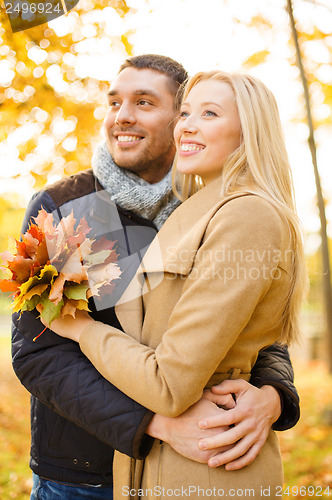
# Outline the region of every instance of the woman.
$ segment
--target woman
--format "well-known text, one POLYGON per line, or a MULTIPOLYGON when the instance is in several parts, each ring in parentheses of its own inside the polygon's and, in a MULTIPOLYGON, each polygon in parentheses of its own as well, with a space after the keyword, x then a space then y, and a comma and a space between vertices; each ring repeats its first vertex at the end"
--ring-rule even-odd
MULTIPOLYGON (((52 330, 79 342, 82 350, 101 373, 121 390, 152 411, 169 416, 179 415, 200 398, 204 389, 229 378, 242 378, 248 380, 259 350, 276 341, 291 342, 297 335, 299 310, 306 282, 301 231, 294 207, 292 181, 275 100, 270 91, 259 80, 247 75, 213 72, 198 74, 189 80, 185 90, 179 119, 174 134, 178 153, 177 170, 184 178, 185 190, 195 192, 198 175, 204 186, 183 203, 167 221, 150 247, 125 297, 115 310, 125 333, 81 315, 75 320, 53 321, 52 330)), ((272 430, 256 461, 243 469, 227 472, 221 467, 215 469, 189 460, 179 455, 165 443, 156 441, 147 459, 138 463, 118 453, 115 464, 115 499, 129 495, 129 488, 149 490, 144 498, 159 496, 157 486, 165 489, 164 496, 185 496, 190 490, 192 499, 202 497, 198 489, 213 491, 215 496, 244 496, 243 490, 255 490, 250 496, 259 497, 269 488, 269 497, 281 496, 282 468, 277 439, 272 430)))

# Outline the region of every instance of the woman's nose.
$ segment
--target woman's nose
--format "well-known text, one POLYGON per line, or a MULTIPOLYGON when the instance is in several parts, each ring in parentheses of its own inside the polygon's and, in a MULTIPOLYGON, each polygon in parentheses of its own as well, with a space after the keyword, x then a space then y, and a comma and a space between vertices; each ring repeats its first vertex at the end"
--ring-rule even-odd
POLYGON ((192 134, 197 132, 197 127, 196 122, 194 117, 190 116, 189 116, 182 122, 182 126, 181 128, 183 133, 190 133, 192 134))

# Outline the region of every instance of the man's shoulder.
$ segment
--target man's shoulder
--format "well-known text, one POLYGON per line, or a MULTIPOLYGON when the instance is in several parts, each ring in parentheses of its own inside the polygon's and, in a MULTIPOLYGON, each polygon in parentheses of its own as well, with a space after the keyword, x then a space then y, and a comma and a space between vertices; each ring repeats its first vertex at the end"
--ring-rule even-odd
POLYGON ((47 193, 58 207, 62 206, 69 201, 86 195, 96 190, 96 179, 91 168, 65 178, 63 178, 51 185, 43 189, 43 193, 47 193))

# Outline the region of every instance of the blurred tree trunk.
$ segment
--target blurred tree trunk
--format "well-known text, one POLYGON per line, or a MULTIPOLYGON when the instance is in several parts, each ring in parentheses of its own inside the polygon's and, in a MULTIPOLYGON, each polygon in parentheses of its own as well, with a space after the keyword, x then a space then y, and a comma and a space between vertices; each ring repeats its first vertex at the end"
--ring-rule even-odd
POLYGON ((306 106, 307 121, 309 128, 309 133, 308 142, 311 154, 315 178, 317 194, 317 200, 319 211, 321 226, 320 230, 321 238, 322 259, 323 267, 323 288, 327 327, 328 345, 328 360, 330 373, 332 373, 332 298, 331 275, 331 269, 329 255, 327 232, 326 228, 327 226, 325 210, 325 205, 320 180, 317 163, 317 158, 313 124, 311 111, 310 98, 308 87, 308 82, 305 74, 298 38, 293 12, 292 0, 287 0, 287 9, 289 16, 293 39, 295 45, 298 65, 300 72, 303 87, 306 106))

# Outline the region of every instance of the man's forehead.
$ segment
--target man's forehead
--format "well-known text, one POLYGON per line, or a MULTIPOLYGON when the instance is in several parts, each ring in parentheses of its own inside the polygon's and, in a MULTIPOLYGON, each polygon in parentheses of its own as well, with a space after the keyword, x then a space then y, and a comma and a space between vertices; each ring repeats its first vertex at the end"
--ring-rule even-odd
POLYGON ((168 82, 168 76, 158 71, 149 69, 139 69, 128 67, 121 71, 114 79, 110 86, 108 94, 111 95, 116 95, 120 93, 126 93, 136 95, 148 95, 157 96, 161 93, 166 91, 170 93, 168 82))

